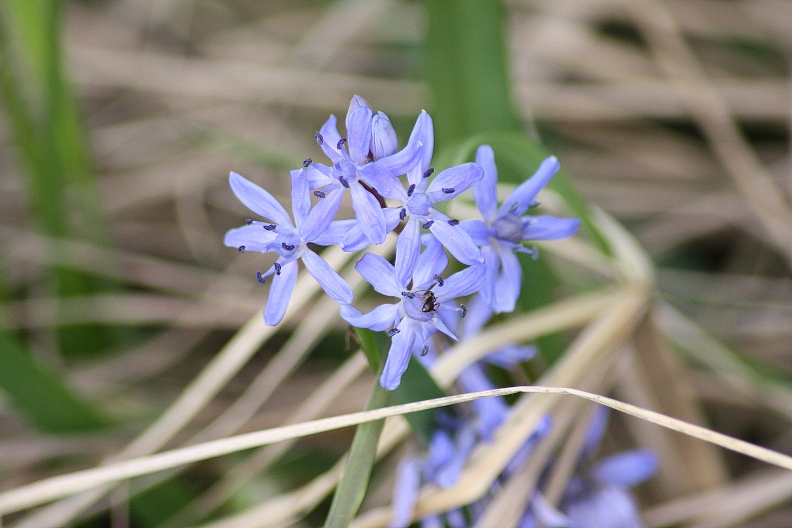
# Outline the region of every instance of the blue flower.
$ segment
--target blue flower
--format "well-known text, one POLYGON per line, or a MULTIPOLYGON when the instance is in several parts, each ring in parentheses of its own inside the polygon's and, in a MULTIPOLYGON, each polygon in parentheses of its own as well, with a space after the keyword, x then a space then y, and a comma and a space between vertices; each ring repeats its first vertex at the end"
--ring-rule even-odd
POLYGON ((489 145, 483 145, 477 150, 476 163, 483 168, 484 176, 474 188, 474 198, 484 220, 466 220, 460 224, 481 248, 486 268, 487 277, 481 293, 496 313, 510 312, 514 310, 521 286, 522 274, 519 262, 514 253, 518 252, 537 253, 524 247, 521 242, 531 240, 557 240, 570 237, 577 231, 581 220, 556 218, 548 215, 524 216, 527 211, 536 205, 535 198, 558 170, 559 162, 554 156, 544 160, 534 175, 517 187, 507 199, 498 208, 497 199, 497 170, 492 149, 489 145))
POLYGON ((392 342, 381 378, 381 385, 388 390, 397 388, 408 365, 411 354, 422 351, 433 334, 439 330, 453 339, 457 338, 438 315, 439 311, 456 311, 464 314, 464 308, 458 308, 452 305, 451 300, 476 292, 481 285, 484 275, 475 267, 467 268, 445 279, 440 277, 448 263, 443 247, 432 235, 425 235, 424 240, 426 248, 420 256, 413 276, 406 280, 399 278, 393 265, 379 255, 367 254, 355 265, 358 272, 381 294, 396 297, 399 301, 394 304, 384 304, 364 315, 352 306, 342 306, 341 316, 352 325, 377 331, 389 330, 392 342))
POLYGON ((328 223, 325 229, 308 238, 302 235, 299 228, 308 216, 310 210, 309 181, 303 170, 291 171, 292 189, 291 195, 295 222, 291 219, 286 211, 269 192, 232 171, 229 180, 232 190, 239 200, 252 211, 267 220, 266 222, 248 220, 247 225, 227 231, 224 242, 226 246, 237 248, 241 251, 276 252, 279 258, 265 274, 257 273, 258 282, 264 283, 268 277, 274 275, 268 301, 264 311, 265 322, 269 325, 277 325, 283 318, 297 279, 297 260, 301 259, 308 270, 330 297, 342 304, 351 303, 353 296, 350 286, 321 257, 308 247, 308 243, 323 245, 337 244, 355 221, 351 220, 328 223))
POLYGON ((347 138, 342 138, 338 132, 335 116, 331 116, 316 135, 318 144, 332 162, 332 166, 306 161, 306 171, 311 189, 321 189, 320 200, 302 224, 299 230, 302 236, 309 239, 323 232, 338 210, 345 190, 349 189, 352 197, 353 207, 359 224, 358 228, 369 244, 382 244, 389 229, 383 210, 383 205, 378 199, 377 192, 400 184, 397 176, 404 174, 420 161, 421 143, 413 140, 400 152, 395 152, 396 140, 395 132, 386 116, 380 113, 375 117, 368 101, 356 95, 351 100, 346 119, 347 138))
MULTIPOLYGON (((484 175, 482 169, 474 163, 467 163, 444 170, 428 183, 434 171, 430 166, 433 151, 434 135, 432 118, 423 111, 416 122, 408 143, 421 145, 419 160, 407 173, 407 189, 402 184, 381 186, 376 188, 382 196, 399 202, 401 206, 388 208, 382 213, 391 220, 407 221, 398 239, 395 265, 399 279, 406 282, 415 271, 421 246, 421 228, 429 230, 459 262, 468 265, 480 264, 484 262, 480 249, 469 235, 458 227, 459 221, 450 218, 435 209, 435 204, 452 199, 474 186, 484 175)), ((344 242, 345 247, 354 245, 355 237, 351 234, 344 242)))
MULTIPOLYGON (((561 510, 568 516, 570 528, 640 528, 645 526, 640 518, 637 503, 628 489, 643 482, 656 473, 659 464, 657 455, 652 450, 638 449, 614 454, 598 462, 589 472, 576 475, 571 479, 561 503, 561 510)), ((605 429, 608 413, 605 407, 597 407, 592 422, 584 442, 584 447, 581 454, 583 460, 590 457, 598 447, 605 429)))

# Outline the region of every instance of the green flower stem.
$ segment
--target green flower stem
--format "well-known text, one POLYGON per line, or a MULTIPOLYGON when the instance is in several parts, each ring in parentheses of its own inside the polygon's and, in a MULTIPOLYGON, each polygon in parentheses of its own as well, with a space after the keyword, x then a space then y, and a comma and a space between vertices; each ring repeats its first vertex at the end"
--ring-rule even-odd
MULTIPOLYGON (((357 427, 345 468, 332 501, 329 513, 324 525, 325 528, 346 528, 356 515, 365 496, 373 465, 375 461, 377 447, 384 424, 384 420, 379 420, 362 424, 357 427)), ((377 409, 390 405, 392 393, 381 387, 379 381, 379 376, 384 365, 384 361, 380 361, 380 366, 373 389, 365 410, 377 409)))

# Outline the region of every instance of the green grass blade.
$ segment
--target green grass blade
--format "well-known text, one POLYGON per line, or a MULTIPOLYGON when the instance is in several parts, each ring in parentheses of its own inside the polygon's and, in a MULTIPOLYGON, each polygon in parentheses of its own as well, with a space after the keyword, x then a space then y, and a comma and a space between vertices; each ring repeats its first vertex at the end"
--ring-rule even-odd
MULTIPOLYGON (((359 425, 356 431, 343 474, 333 497, 329 513, 324 524, 325 528, 346 528, 357 513, 365 496, 373 465, 375 461, 377 445, 384 425, 384 419, 359 425)), ((387 406, 391 400, 391 393, 385 389, 381 387, 377 378, 367 406, 366 410, 381 408, 387 406)))
POLYGON ((94 430, 108 426, 110 422, 99 414, 92 405, 80 398, 55 375, 39 365, 33 356, 26 352, 21 344, 12 336, 5 332, 0 332, 0 386, 13 404, 32 423, 41 430, 52 433, 61 433, 94 430))
POLYGON ((428 67, 427 76, 434 101, 432 112, 437 138, 444 142, 452 142, 484 130, 517 130, 519 125, 512 108, 505 47, 503 3, 499 0, 425 0, 425 5, 428 18, 426 49, 428 67))

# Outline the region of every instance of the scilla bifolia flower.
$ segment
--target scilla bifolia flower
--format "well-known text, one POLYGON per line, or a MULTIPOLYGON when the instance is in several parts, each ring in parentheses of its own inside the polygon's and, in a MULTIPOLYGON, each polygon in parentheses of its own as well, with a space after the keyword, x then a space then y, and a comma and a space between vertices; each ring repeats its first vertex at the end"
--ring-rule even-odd
POLYGON ((350 221, 339 221, 333 226, 329 221, 326 229, 310 238, 302 237, 299 227, 306 218, 310 209, 309 184, 302 170, 292 171, 292 204, 295 221, 293 222, 286 211, 270 193, 233 171, 228 179, 236 197, 253 212, 269 221, 262 222, 249 219, 247 225, 231 230, 226 234, 224 242, 226 246, 237 248, 241 251, 276 252, 279 258, 265 274, 257 273, 257 278, 262 285, 270 276, 274 275, 268 301, 264 311, 265 322, 269 325, 277 325, 283 318, 297 279, 297 260, 301 259, 308 270, 330 297, 342 304, 351 303, 353 296, 350 286, 321 257, 308 247, 308 243, 327 246, 339 243, 350 221))
POLYGON ((367 314, 363 314, 350 305, 342 306, 341 316, 352 325, 377 331, 387 330, 392 339, 391 345, 381 379, 381 385, 391 391, 397 387, 413 353, 420 353, 428 344, 428 339, 439 330, 454 340, 458 339, 438 315, 439 311, 453 311, 464 317, 466 310, 465 306, 452 303, 453 299, 471 294, 478 290, 483 280, 483 271, 472 266, 445 278, 440 277, 448 263, 443 247, 431 233, 422 236, 426 247, 418 258, 414 274, 408 280, 400 279, 393 265, 379 255, 367 254, 356 264, 357 271, 381 294, 397 298, 398 302, 379 306, 367 314))
POLYGON ((547 215, 525 216, 527 211, 536 206, 535 198, 559 169, 559 162, 554 156, 544 160, 534 175, 517 187, 499 208, 497 202, 497 170, 492 149, 489 145, 482 145, 476 152, 476 164, 483 168, 484 175, 474 188, 474 198, 483 220, 464 220, 461 225, 481 248, 485 263, 487 277, 481 293, 496 313, 507 313, 514 310, 522 282, 522 269, 514 252, 523 252, 537 255, 536 250, 527 248, 521 243, 531 240, 558 240, 570 237, 577 231, 581 220, 557 218, 547 215))
POLYGON ((382 243, 389 229, 383 208, 375 192, 401 185, 397 177, 404 174, 420 161, 421 143, 413 140, 400 152, 395 152, 395 132, 385 114, 374 116, 368 101, 356 95, 351 101, 346 119, 347 138, 342 138, 337 129, 335 116, 331 116, 316 135, 317 143, 332 162, 332 167, 306 160, 305 168, 314 193, 320 200, 310 213, 301 227, 301 235, 307 238, 316 237, 325 229, 339 208, 343 194, 348 188, 352 197, 353 208, 361 230, 369 244, 377 245, 382 243))

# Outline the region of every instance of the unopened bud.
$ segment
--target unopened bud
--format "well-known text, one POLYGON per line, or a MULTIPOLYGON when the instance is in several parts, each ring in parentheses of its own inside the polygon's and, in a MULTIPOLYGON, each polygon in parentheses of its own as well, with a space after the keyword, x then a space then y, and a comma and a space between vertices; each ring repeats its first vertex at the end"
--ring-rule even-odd
POLYGON ((387 115, 382 112, 378 112, 372 119, 372 133, 371 137, 370 150, 375 160, 389 156, 397 152, 398 145, 396 133, 387 115))

